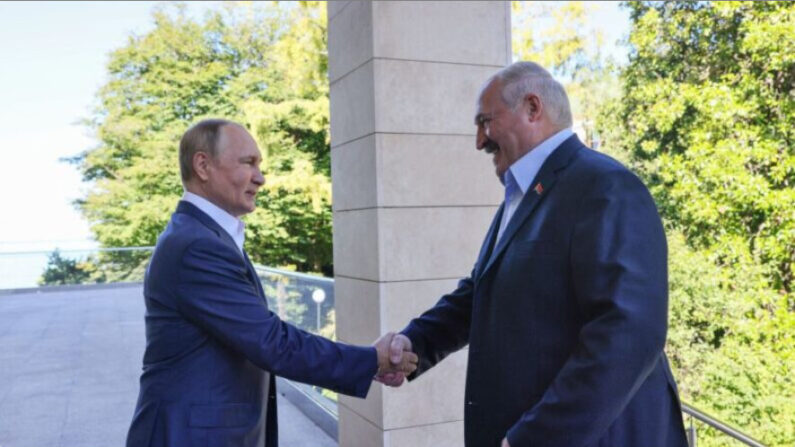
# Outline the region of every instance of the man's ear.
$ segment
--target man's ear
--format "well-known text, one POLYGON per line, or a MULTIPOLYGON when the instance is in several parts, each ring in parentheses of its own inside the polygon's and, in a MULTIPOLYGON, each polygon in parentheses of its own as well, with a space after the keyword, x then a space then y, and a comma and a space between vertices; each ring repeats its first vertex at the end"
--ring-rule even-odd
POLYGON ((540 98, 536 94, 532 93, 527 93, 523 99, 523 106, 530 122, 538 121, 542 118, 543 110, 543 105, 540 98))
POLYGON ((199 151, 194 154, 192 161, 193 169, 197 177, 202 181, 207 181, 209 177, 209 170, 211 161, 209 155, 204 152, 199 151))

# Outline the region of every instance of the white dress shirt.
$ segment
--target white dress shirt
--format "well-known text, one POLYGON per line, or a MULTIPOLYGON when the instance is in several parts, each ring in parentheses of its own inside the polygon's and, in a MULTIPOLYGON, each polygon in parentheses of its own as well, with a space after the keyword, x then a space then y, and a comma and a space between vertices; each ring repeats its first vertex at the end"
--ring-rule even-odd
POLYGON ((181 199, 196 206, 203 212, 212 218, 219 226, 226 231, 233 240, 241 253, 243 253, 243 245, 245 236, 244 229, 244 223, 238 218, 232 215, 206 199, 196 194, 185 191, 181 199))
POLYGON ((503 176, 503 183, 505 187, 505 201, 502 218, 497 237, 498 242, 525 194, 530 187, 538 172, 551 153, 564 141, 574 134, 570 128, 565 128, 542 142, 512 164, 503 176))

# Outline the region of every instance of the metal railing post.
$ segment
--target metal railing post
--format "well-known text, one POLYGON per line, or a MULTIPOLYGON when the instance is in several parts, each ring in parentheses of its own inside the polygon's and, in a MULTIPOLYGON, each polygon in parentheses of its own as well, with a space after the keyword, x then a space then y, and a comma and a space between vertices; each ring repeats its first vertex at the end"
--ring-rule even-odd
POLYGON ((692 415, 689 415, 689 425, 687 434, 689 447, 697 447, 697 432, 693 420, 694 419, 692 415))

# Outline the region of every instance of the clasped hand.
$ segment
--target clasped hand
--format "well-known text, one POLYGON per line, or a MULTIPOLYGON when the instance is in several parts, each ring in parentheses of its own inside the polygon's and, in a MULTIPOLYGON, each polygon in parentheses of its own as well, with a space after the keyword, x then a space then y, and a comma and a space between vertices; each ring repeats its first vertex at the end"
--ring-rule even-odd
MULTIPOLYGON (((396 387, 402 385, 406 377, 417 369, 418 357, 412 350, 412 344, 409 338, 401 334, 397 334, 390 332, 380 337, 373 345, 376 349, 378 353, 378 370, 375 380, 389 386, 396 387)), ((502 439, 501 447, 510 447, 507 437, 502 439)))
POLYGON ((390 386, 400 386, 404 381, 406 376, 411 374, 416 370, 418 361, 418 356, 412 352, 412 343, 405 335, 388 332, 378 339, 373 345, 376 349, 378 354, 378 370, 375 380, 390 386))

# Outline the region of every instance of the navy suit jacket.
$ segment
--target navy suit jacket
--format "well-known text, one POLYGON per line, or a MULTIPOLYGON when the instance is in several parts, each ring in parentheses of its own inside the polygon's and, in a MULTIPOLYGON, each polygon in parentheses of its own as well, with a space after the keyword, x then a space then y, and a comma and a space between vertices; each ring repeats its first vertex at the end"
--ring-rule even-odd
POLYGON ((502 207, 495 216, 470 277, 460 280, 458 287, 404 329, 421 361, 413 379, 453 352, 469 344, 465 402, 465 440, 468 447, 497 447, 506 435, 512 447, 687 447, 676 386, 663 351, 667 327, 667 251, 664 231, 653 200, 639 179, 615 160, 585 147, 574 135, 562 143, 546 160, 495 247, 502 207))
POLYGON ((377 368, 376 349, 339 344, 302 331, 282 321, 269 310, 260 282, 247 257, 240 252, 229 235, 212 219, 193 205, 184 201, 179 204, 166 229, 159 238, 144 281, 146 344, 138 402, 127 440, 127 447, 162 446, 214 446, 277 447, 276 393, 273 374, 359 397, 366 396, 377 368))

